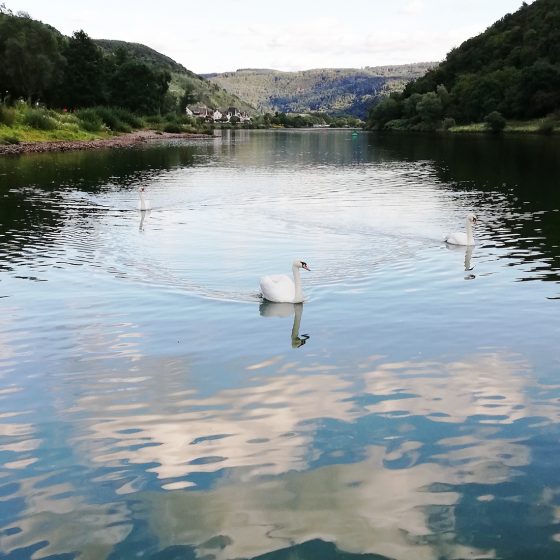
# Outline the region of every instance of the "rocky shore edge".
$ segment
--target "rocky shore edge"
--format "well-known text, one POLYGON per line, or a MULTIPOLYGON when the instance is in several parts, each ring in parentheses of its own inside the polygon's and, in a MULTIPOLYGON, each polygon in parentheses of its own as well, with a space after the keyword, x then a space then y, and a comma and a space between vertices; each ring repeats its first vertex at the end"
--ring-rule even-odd
POLYGON ((182 138, 189 139, 211 139, 215 137, 203 134, 183 133, 162 133, 151 130, 141 130, 112 137, 92 140, 66 141, 24 142, 17 144, 0 145, 0 155, 8 155, 49 152, 58 152, 76 150, 84 150, 110 148, 124 148, 129 147, 152 140, 157 140, 178 139, 182 138))

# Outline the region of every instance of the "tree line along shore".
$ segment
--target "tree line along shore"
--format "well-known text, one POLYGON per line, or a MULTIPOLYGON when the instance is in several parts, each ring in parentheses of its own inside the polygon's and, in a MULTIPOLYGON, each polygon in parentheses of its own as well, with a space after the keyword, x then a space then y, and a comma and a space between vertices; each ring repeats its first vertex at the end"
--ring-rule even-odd
MULTIPOLYGON (((200 91, 183 82, 183 89, 170 91, 173 67, 156 63, 124 47, 117 41, 109 41, 112 49, 102 48, 82 30, 69 37, 23 13, 14 14, 0 3, 0 154, 123 146, 145 141, 150 134, 212 135, 215 125, 186 114, 186 106, 203 101, 200 91)), ((556 0, 535 0, 531 5, 523 4, 517 12, 506 15, 482 33, 452 50, 443 62, 406 84, 402 92, 394 92, 373 104, 366 123, 346 115, 276 113, 255 114, 249 123, 220 124, 221 128, 252 128, 363 127, 369 130, 461 133, 490 132, 555 134, 560 131, 560 6, 556 0)), ((211 89, 218 92, 218 85, 212 84, 211 89)))

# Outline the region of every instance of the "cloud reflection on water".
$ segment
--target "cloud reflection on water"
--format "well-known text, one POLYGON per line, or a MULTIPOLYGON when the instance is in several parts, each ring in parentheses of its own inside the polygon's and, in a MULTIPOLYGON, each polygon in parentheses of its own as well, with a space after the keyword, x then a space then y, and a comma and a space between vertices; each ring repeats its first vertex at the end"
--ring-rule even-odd
MULTIPOLYGON (((531 402, 527 395, 527 387, 531 380, 528 365, 515 356, 494 353, 468 357, 464 361, 384 363, 375 357, 372 364, 362 364, 359 378, 339 367, 294 363, 283 358, 262 367, 274 369, 276 375, 260 375, 262 369, 254 370, 252 365, 246 366, 251 375, 247 386, 224 389, 211 396, 199 396, 192 391, 176 392, 173 382, 165 389, 165 382, 140 368, 134 378, 112 379, 112 390, 93 391, 86 397, 78 398, 72 411, 87 417, 87 437, 82 433, 76 434, 76 446, 89 456, 93 462, 107 465, 144 464, 163 481, 202 472, 213 473, 222 469, 243 468, 244 478, 263 475, 277 475, 310 467, 309 449, 320 426, 328 419, 349 424, 365 417, 379 417, 390 419, 425 418, 432 422, 464 424, 469 420, 468 435, 485 440, 486 425, 496 428, 530 417, 538 416, 549 421, 557 421, 560 414, 554 402, 531 402), (135 400, 139 395, 154 397, 149 401, 135 400), (128 393, 124 402, 122 390, 128 393)), ((388 433, 382 436, 407 442, 409 435, 388 433)))
MULTIPOLYGON (((204 395, 189 387, 190 365, 182 359, 160 360, 128 355, 132 368, 118 376, 113 371, 83 379, 74 402, 57 400, 58 414, 74 428, 66 443, 72 450, 73 460, 96 473, 92 486, 109 484, 114 488, 113 501, 96 505, 75 478, 58 485, 44 475, 27 476, 12 497, 23 499, 30 514, 17 522, 20 532, 3 537, 2 547, 8 551, 45 540, 50 544, 37 557, 77 550, 86 558, 108 558, 113 547, 127 538, 131 525, 127 495, 135 499, 135 516, 145 517, 162 546, 193 545, 199 555, 212 554, 217 560, 255 556, 320 537, 347 552, 383 554, 391 558, 429 560, 440 558, 493 557, 495 551, 460 543, 457 511, 463 485, 484 485, 479 501, 493 500, 493 486, 514 480, 532 459, 524 438, 511 434, 508 427, 523 420, 542 425, 560 419, 556 400, 530 396, 536 385, 530 366, 518 355, 491 351, 457 360, 388 362, 378 355, 348 367, 293 357, 291 353, 257 364, 246 363, 246 384, 204 395), (221 550, 210 549, 205 543, 220 535, 227 537, 221 550), (430 422, 434 430, 417 429, 418 422, 430 422), (210 477, 202 487, 200 476, 210 477)), ((30 422, 16 421, 10 414, 0 417, 1 452, 9 452, 11 469, 26 471, 42 443, 30 422)), ((99 367, 99 363, 84 361, 82 367, 99 367)))

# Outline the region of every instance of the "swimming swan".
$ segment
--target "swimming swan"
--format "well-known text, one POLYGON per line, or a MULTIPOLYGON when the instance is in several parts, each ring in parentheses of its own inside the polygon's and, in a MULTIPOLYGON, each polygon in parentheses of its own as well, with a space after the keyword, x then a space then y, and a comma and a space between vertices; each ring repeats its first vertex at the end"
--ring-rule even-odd
POLYGON ((305 262, 299 260, 295 260, 292 265, 293 277, 293 281, 288 275, 277 275, 265 276, 261 278, 260 283, 261 292, 264 299, 272 302, 287 303, 299 303, 303 302, 303 298, 300 274, 300 269, 310 270, 305 262))
POLYGON ((151 209, 151 205, 150 200, 144 198, 144 188, 143 186, 139 188, 139 195, 138 210, 143 211, 149 210, 151 209))
POLYGON ((471 246, 475 245, 472 226, 477 223, 477 217, 473 214, 469 214, 466 219, 466 233, 462 232, 453 233, 446 236, 445 241, 447 243, 455 245, 471 246))

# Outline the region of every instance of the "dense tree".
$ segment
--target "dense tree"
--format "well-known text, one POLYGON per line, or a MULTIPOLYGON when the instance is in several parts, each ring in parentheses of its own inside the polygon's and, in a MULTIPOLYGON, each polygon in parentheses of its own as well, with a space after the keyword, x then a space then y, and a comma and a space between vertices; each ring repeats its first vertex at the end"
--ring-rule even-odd
POLYGON ((378 103, 371 111, 368 120, 369 123, 376 123, 381 128, 387 123, 392 120, 400 118, 402 109, 399 97, 394 95, 391 95, 378 103))
POLYGON ((84 31, 78 31, 69 39, 63 51, 66 61, 63 83, 61 89, 60 102, 69 107, 87 107, 106 103, 107 99, 106 89, 107 77, 107 67, 102 52, 84 31))
POLYGON ((117 53, 115 67, 110 79, 110 100, 111 104, 124 107, 137 112, 147 114, 161 112, 164 97, 168 89, 171 76, 169 72, 155 69, 147 64, 131 58, 124 52, 117 53))
POLYGON ((458 123, 480 122, 488 115, 497 112, 509 119, 525 119, 545 116, 560 109, 560 2, 556 0, 537 0, 531 5, 524 4, 516 13, 506 15, 483 33, 466 41, 447 55, 446 60, 420 78, 407 84, 400 99, 382 100, 370 112, 369 124, 373 127, 383 127, 400 113, 401 125, 411 128, 429 125, 435 127, 444 119, 455 119, 458 123), (441 108, 437 102, 435 96, 440 100, 441 108))
POLYGON ((11 98, 22 96, 29 101, 43 99, 50 87, 60 79, 64 61, 60 51, 60 46, 56 32, 50 28, 28 17, 17 17, 2 13, 0 17, 0 87, 3 92, 8 91, 11 98))
POLYGON ((505 118, 498 111, 494 111, 486 115, 484 119, 486 127, 490 130, 495 133, 502 131, 505 128, 506 122, 505 118))
POLYGON ((187 106, 194 104, 198 101, 198 96, 195 91, 193 87, 186 85, 184 91, 184 92, 179 101, 179 112, 184 113, 187 106))
POLYGON ((75 32, 70 38, 66 38, 51 27, 20 13, 15 15, 0 3, 0 97, 5 101, 23 96, 28 102, 41 101, 58 107, 81 108, 109 104, 116 105, 146 114, 177 109, 177 99, 167 94, 171 77, 169 71, 158 68, 134 55, 130 55, 124 50, 106 54, 84 31, 75 32))
POLYGON ((421 120, 429 126, 433 126, 441 119, 443 110, 443 105, 441 100, 435 92, 428 92, 422 96, 416 106, 416 110, 421 120))

